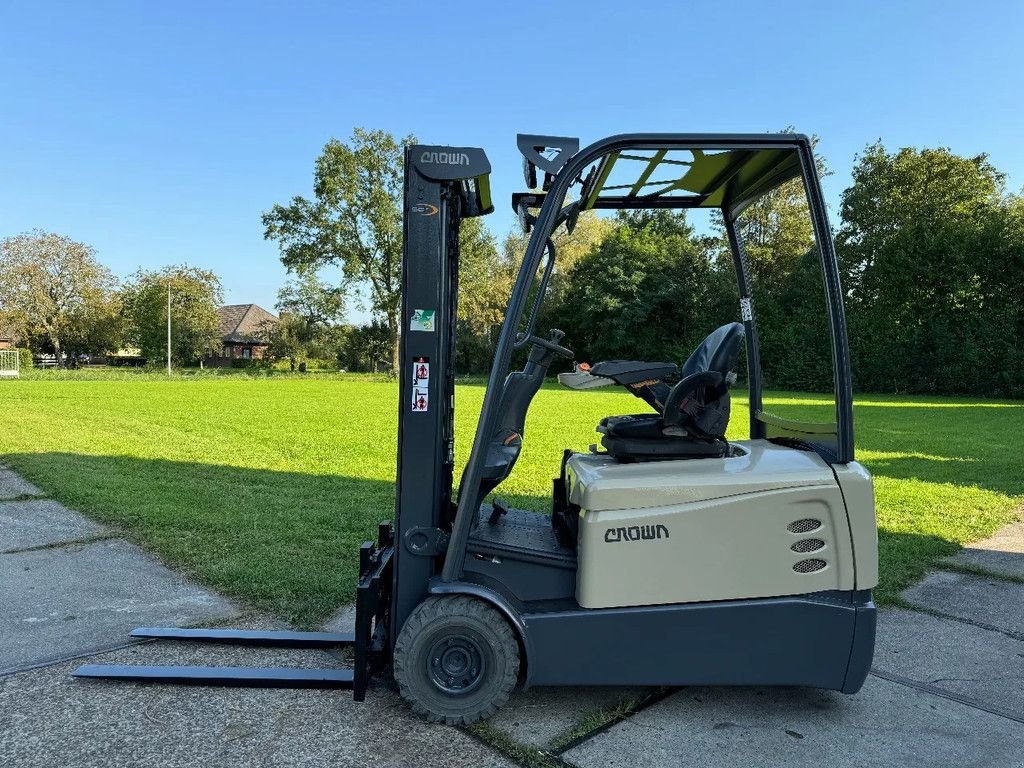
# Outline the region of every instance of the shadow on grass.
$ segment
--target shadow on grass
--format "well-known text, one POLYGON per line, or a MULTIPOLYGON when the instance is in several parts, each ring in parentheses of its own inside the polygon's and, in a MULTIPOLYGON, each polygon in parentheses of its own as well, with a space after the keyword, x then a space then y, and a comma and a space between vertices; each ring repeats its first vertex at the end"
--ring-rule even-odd
POLYGON ((394 489, 393 483, 352 477, 307 474, 117 456, 98 456, 63 453, 22 454, 5 455, 5 462, 61 502, 97 520, 119 527, 126 535, 198 581, 301 626, 311 626, 353 599, 360 542, 374 538, 378 522, 393 517, 394 489))
MULTIPOLYGON (((64 504, 120 529, 129 537, 195 579, 223 593, 303 627, 313 627, 354 597, 359 543, 374 537, 378 522, 393 518, 394 484, 388 481, 336 475, 321 475, 120 456, 101 456, 66 453, 19 453, 5 455, 5 462, 64 504)), ((955 513, 947 488, 936 483, 972 484, 1001 493, 1020 493, 1020 477, 997 479, 975 471, 984 456, 950 461, 931 456, 913 455, 866 462, 880 478, 921 479, 928 494, 899 498, 880 489, 880 584, 876 594, 880 603, 895 603, 901 590, 916 582, 939 558, 956 553, 963 542, 989 534, 1002 521, 995 512, 978 508, 971 497, 963 501, 976 527, 949 528, 944 517, 955 513), (906 507, 894 517, 888 508, 906 507)), ((549 497, 502 492, 497 495, 514 506, 541 512, 549 510, 549 497)), ((1005 510, 1004 496, 994 505, 1005 510)))
MULTIPOLYGON (((394 516, 394 484, 386 481, 337 475, 321 475, 120 456, 101 456, 66 453, 6 454, 3 461, 60 502, 101 522, 117 527, 129 538, 194 579, 222 593, 302 627, 315 627, 341 606, 354 601, 360 543, 375 538, 378 523, 394 516)), ((550 499, 516 495, 515 505, 539 511, 549 509, 550 499)))
MULTIPOLYGON (((895 401, 889 402, 869 402, 856 404, 854 419, 857 457, 875 476, 972 486, 1013 496, 1024 496, 1024 476, 1018 444, 1020 435, 1024 430, 1024 404, 949 403, 943 402, 921 404, 895 401)), ((831 406, 772 404, 771 411, 787 418, 818 420, 831 419, 831 406)))

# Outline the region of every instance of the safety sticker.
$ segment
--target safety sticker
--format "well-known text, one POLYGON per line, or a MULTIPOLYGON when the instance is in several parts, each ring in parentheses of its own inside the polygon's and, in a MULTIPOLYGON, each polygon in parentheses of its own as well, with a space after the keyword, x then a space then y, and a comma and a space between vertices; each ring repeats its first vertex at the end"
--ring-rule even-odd
POLYGON ((412 363, 412 384, 415 386, 419 385, 426 387, 429 381, 429 373, 430 367, 429 358, 420 356, 422 357, 415 357, 412 363))
POLYGON ((427 386, 414 386, 412 397, 412 412, 427 412, 429 409, 429 395, 427 386))
POLYGON ((410 326, 410 331, 430 332, 434 332, 435 328, 435 310, 431 309, 415 309, 412 316, 410 326))
POLYGON ((750 321, 752 318, 752 306, 751 299, 747 297, 743 297, 740 302, 741 312, 741 319, 744 321, 750 321))

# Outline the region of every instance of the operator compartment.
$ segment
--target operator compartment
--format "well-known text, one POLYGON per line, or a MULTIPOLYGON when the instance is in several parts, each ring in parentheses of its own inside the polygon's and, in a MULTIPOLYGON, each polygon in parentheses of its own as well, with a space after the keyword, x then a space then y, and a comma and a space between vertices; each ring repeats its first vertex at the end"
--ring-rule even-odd
POLYGON ((569 509, 579 514, 576 599, 583 608, 651 605, 767 597, 856 588, 853 547, 843 497, 832 469, 815 453, 760 440, 734 441, 727 457, 623 463, 602 454, 574 454, 565 462, 565 490, 569 509))

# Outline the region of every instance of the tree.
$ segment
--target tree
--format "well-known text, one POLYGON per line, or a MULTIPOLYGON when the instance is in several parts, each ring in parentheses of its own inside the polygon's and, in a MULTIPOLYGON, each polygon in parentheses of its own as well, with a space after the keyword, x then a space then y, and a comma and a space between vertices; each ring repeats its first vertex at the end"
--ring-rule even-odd
POLYGON ((342 367, 348 370, 361 370, 377 373, 384 362, 388 360, 391 353, 391 344, 388 327, 374 319, 370 324, 346 328, 344 332, 345 337, 339 361, 342 367))
POLYGON ((296 278, 288 282, 278 291, 276 307, 279 311, 300 317, 312 327, 331 327, 343 321, 345 313, 345 293, 343 288, 327 286, 318 276, 315 271, 300 270, 296 278))
POLYGON ((112 273, 97 261, 92 247, 61 235, 37 230, 0 240, 0 273, 5 277, 0 283, 0 319, 17 329, 24 338, 43 338, 60 361, 64 355, 73 363, 75 354, 81 352, 104 352, 117 345, 116 329, 109 319, 117 312, 112 305, 116 281, 112 273))
POLYGON ((566 277, 566 299, 562 308, 562 325, 579 359, 591 361, 620 358, 679 361, 707 334, 704 321, 708 308, 707 284, 711 266, 711 255, 686 221, 685 213, 662 211, 621 213, 616 225, 600 244, 579 259, 566 277))
POLYGON ((852 184, 842 195, 843 224, 836 241, 848 299, 856 381, 860 388, 922 392, 1020 393, 1020 375, 1002 378, 1006 364, 1020 358, 1016 351, 1023 318, 1018 295, 1023 276, 1018 202, 1004 195, 1004 176, 982 155, 961 158, 944 148, 888 152, 881 143, 868 146, 856 161, 852 184))
MULTIPOLYGON (((552 238, 556 252, 556 259, 543 307, 541 321, 542 325, 555 322, 561 311, 561 305, 564 298, 565 278, 579 259, 594 249, 615 227, 611 219, 599 216, 591 209, 580 213, 576 225, 570 234, 564 227, 559 227, 552 238)), ((506 237, 503 244, 503 257, 514 282, 531 235, 518 231, 512 231, 506 237)))
POLYGON ((312 270, 301 270, 295 279, 280 289, 276 306, 280 314, 280 321, 270 332, 270 344, 267 355, 273 359, 290 359, 293 369, 298 358, 312 355, 318 357, 336 357, 338 338, 337 328, 344 318, 345 298, 343 288, 326 286, 312 270), (333 348, 328 355, 327 348, 333 348))
MULTIPOLYGON (((796 178, 785 182, 759 198, 745 209, 736 222, 739 236, 745 250, 753 294, 753 304, 758 333, 764 386, 809 391, 831 391, 833 382, 827 307, 810 212, 802 179, 796 178)), ((718 324, 738 319, 738 295, 731 251, 723 223, 717 218, 718 250, 712 280, 712 314, 718 324)), ((830 176, 830 171, 819 156, 816 163, 819 177, 830 176)), ((793 132, 792 126, 782 132, 793 132)))
POLYGON ((486 370, 492 356, 495 330, 502 322, 515 276, 508 262, 499 255, 494 236, 486 229, 480 217, 462 220, 460 232, 459 286, 457 327, 456 366, 461 372, 478 372, 486 370))
POLYGON ((265 353, 265 359, 272 361, 279 360, 288 360, 292 371, 294 372, 298 359, 306 356, 310 335, 308 325, 301 317, 287 313, 282 313, 279 322, 268 329, 267 336, 269 344, 265 353))
POLYGON ((102 295, 95 300, 81 306, 70 314, 68 331, 63 342, 69 363, 77 365, 78 356, 114 352, 122 346, 125 338, 125 327, 120 296, 111 292, 102 295))
POLYGON ((212 271, 182 265, 166 267, 159 271, 138 270, 121 292, 129 339, 142 350, 142 354, 150 361, 154 362, 165 359, 167 352, 167 313, 168 287, 170 287, 172 336, 171 341, 171 361, 177 365, 189 364, 201 359, 205 352, 220 347, 220 333, 217 309, 224 299, 220 279, 212 271))
POLYGON ((313 270, 329 264, 339 264, 348 280, 367 286, 372 310, 383 317, 390 339, 392 369, 397 372, 400 304, 402 240, 403 145, 415 141, 411 136, 400 142, 385 131, 356 129, 348 144, 331 138, 315 163, 313 201, 297 195, 288 205, 276 205, 262 216, 265 239, 278 241, 284 265, 291 270, 313 270))

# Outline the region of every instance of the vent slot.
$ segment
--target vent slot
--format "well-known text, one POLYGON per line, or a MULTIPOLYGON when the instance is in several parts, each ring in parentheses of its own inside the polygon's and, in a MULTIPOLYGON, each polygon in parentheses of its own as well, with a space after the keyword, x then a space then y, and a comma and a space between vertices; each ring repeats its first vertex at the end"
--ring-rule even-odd
POLYGON ((804 574, 816 572, 825 568, 827 564, 825 560, 814 558, 802 560, 793 565, 793 570, 798 573, 804 574))
POLYGON ((798 553, 808 553, 815 552, 824 548, 825 544, 823 540, 816 538, 801 539, 790 546, 791 550, 798 553))
POLYGON ((819 529, 822 525, 821 520, 810 518, 796 520, 787 526, 787 530, 792 533, 797 534, 807 533, 819 529))

